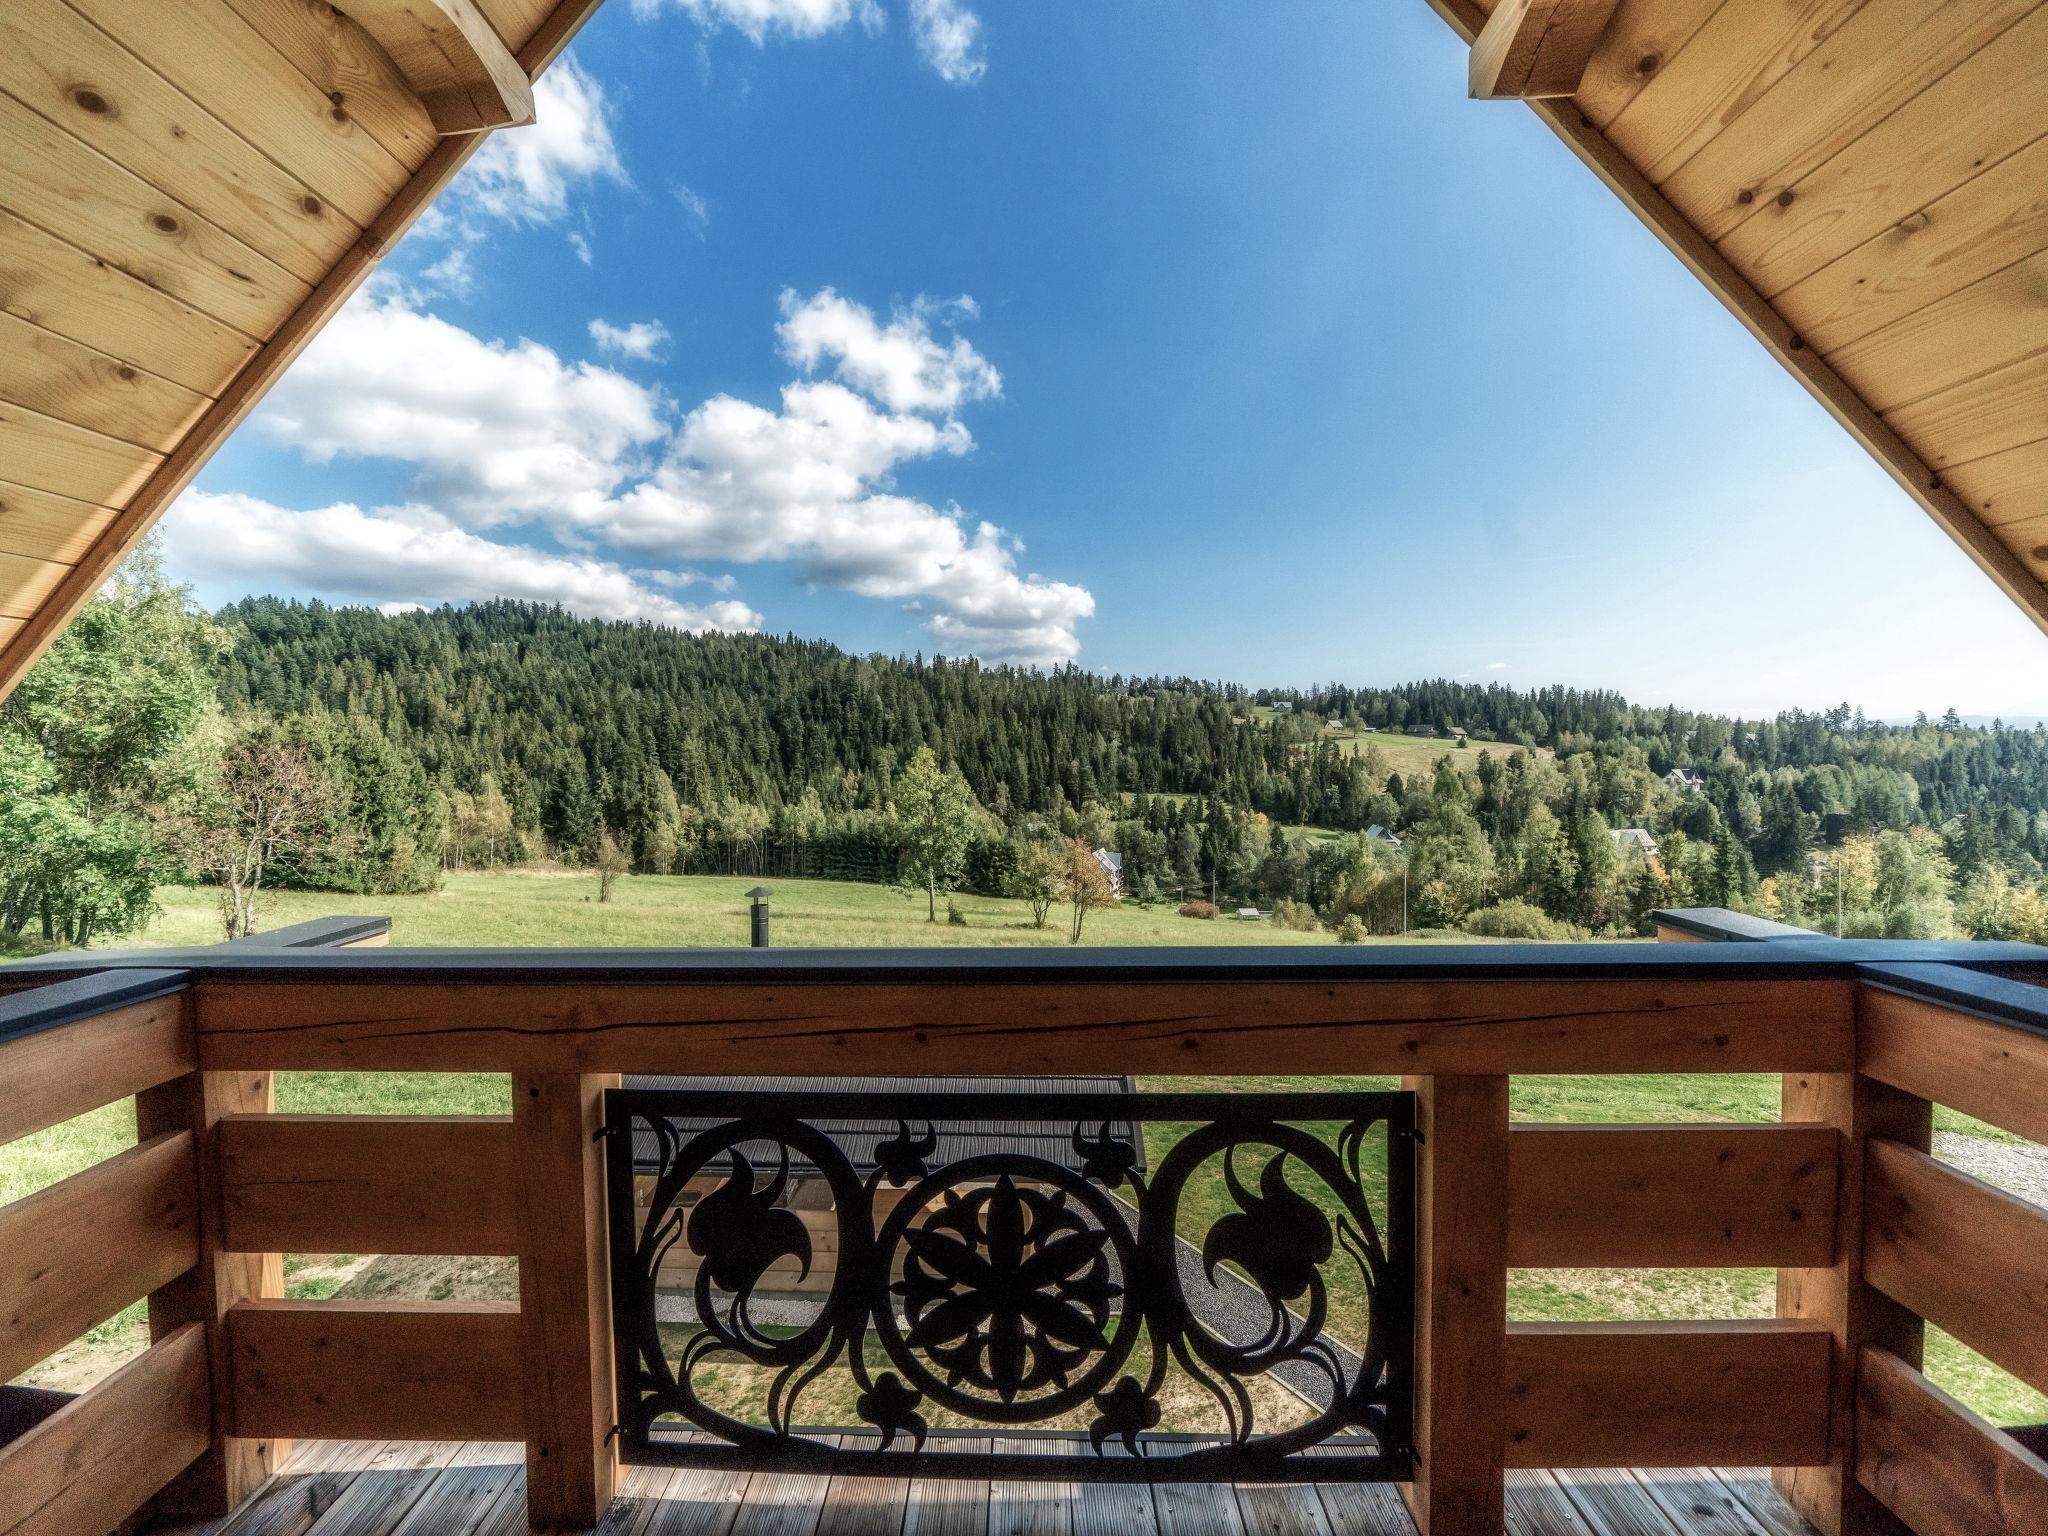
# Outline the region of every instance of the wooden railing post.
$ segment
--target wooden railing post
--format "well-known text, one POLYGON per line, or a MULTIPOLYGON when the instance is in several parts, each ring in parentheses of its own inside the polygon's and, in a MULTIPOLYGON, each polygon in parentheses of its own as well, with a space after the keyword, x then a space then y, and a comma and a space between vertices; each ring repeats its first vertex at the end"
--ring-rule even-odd
POLYGON ((514 1140, 518 1187, 520 1309, 530 1525, 537 1529, 577 1529, 595 1525, 613 1496, 617 1479, 609 1277, 602 1147, 597 1134, 602 1124, 604 1090, 621 1082, 617 1074, 538 1073, 514 1075, 514 1140))
POLYGON ((1405 1077, 1402 1085, 1417 1094, 1416 1387, 1415 1437, 1417 1464, 1415 1480, 1400 1486, 1421 1536, 1498 1536, 1504 1526, 1504 1482, 1506 1359, 1506 1266, 1509 1130, 1507 1077, 1498 1075, 1405 1077))
POLYGON ((1880 1136, 1926 1152, 1931 1145, 1932 1109, 1930 1102, 1856 1073, 1786 1074, 1782 1085, 1782 1119, 1835 1125, 1841 1136, 1834 1262, 1829 1268, 1780 1269, 1777 1281, 1777 1315, 1825 1323, 1834 1338, 1830 1404, 1829 1461, 1824 1465, 1775 1469, 1774 1482, 1787 1500, 1825 1536, 1910 1536, 1908 1529, 1856 1479, 1855 1417, 1857 1364, 1864 1346, 1878 1346, 1917 1368, 1923 1359, 1924 1325, 1921 1319, 1865 1283, 1863 1275, 1864 1168, 1867 1139, 1880 1136))
POLYGON ((207 1452, 159 1494, 155 1506, 163 1513, 212 1518, 225 1515, 249 1496, 289 1456, 289 1440, 232 1437, 233 1371, 225 1316, 240 1301, 283 1296, 282 1254, 226 1252, 222 1247, 223 1221, 217 1126, 224 1115, 272 1112, 275 1080, 267 1071, 193 1072, 136 1095, 138 1140, 183 1128, 192 1131, 199 1188, 200 1244, 197 1266, 148 1298, 151 1339, 160 1341, 191 1322, 204 1325, 211 1387, 211 1443, 207 1452))

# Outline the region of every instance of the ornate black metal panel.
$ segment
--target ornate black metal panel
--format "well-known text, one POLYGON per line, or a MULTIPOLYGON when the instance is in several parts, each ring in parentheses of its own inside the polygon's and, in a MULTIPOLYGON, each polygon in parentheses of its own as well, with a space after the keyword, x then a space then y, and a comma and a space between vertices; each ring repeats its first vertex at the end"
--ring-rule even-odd
POLYGON ((1085 1095, 932 1093, 909 1096, 624 1089, 606 1096, 612 1285, 622 1456, 631 1462, 899 1476, 1177 1481, 1394 1480, 1412 1475, 1413 1100, 1403 1093, 1085 1095), (1027 1435, 1053 1421, 1093 1446, 1088 1454, 993 1456, 952 1449, 934 1419, 979 1434, 1027 1435), (994 1128, 1058 1121, 1070 1156, 984 1150, 947 1162, 941 1151, 957 1127, 994 1128), (1163 1432, 1162 1390, 1172 1377, 1181 1403, 1214 1401, 1207 1433, 1163 1432), (825 1379, 858 1421, 807 1429, 806 1393, 825 1379), (817 1122, 879 1126, 857 1162, 817 1122), (1181 1133, 1147 1171, 1141 1126, 1172 1121, 1181 1133), (754 1394, 751 1418, 738 1411, 741 1377, 754 1394), (1289 1408, 1277 1424, 1260 1403, 1289 1408))

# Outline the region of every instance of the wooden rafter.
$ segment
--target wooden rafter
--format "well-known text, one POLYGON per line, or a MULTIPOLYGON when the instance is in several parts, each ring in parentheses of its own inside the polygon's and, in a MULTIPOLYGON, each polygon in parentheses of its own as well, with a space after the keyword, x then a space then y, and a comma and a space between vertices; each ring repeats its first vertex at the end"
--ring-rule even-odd
POLYGON ((1470 95, 1475 98, 1494 99, 1569 97, 1576 92, 1601 35, 1618 7, 1619 0, 1502 0, 1472 43, 1469 72, 1470 95))
POLYGON ((444 136, 532 123, 534 111, 530 79, 472 0, 337 0, 337 8, 357 23, 384 49, 425 107, 436 129, 444 136))

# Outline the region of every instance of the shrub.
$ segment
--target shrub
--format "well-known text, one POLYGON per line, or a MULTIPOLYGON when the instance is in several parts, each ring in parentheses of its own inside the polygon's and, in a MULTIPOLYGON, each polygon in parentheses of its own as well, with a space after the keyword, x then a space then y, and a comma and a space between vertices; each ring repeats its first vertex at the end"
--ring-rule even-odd
POLYGON ((1354 913, 1345 916, 1336 931, 1336 941, 1341 944, 1354 944, 1362 942, 1366 939, 1367 933, 1363 923, 1354 913))
POLYGON ((1277 903, 1270 919, 1276 927, 1298 932, 1312 932, 1317 928, 1318 923, 1315 911, 1308 903, 1284 898, 1277 903))
POLYGON ((1217 917, 1217 907, 1212 903, 1204 901, 1189 901, 1178 908, 1179 915, 1190 918, 1212 920, 1217 917))
POLYGON ((1461 926, 1469 933, 1494 938, 1538 940, 1569 940, 1583 937, 1583 932, 1567 922, 1552 918, 1530 903, 1518 900, 1510 900, 1476 910, 1466 916, 1461 926))
POLYGON ((956 900, 949 899, 947 909, 947 921, 950 926, 968 927, 968 920, 965 911, 961 908, 956 900))

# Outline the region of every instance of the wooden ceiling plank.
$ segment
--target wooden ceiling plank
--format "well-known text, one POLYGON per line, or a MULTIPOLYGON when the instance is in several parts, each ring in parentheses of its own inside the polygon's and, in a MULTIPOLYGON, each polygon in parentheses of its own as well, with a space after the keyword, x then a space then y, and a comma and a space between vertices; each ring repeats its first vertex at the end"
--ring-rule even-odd
POLYGON ((160 190, 173 188, 215 223, 311 285, 347 248, 361 231, 302 182, 257 151, 61 0, 13 0, 0 14, 0 87, 160 190))
POLYGON ((1834 353, 1830 360, 1875 409, 1889 412, 2048 349, 2048 250, 2043 250, 1834 353))
MULTIPOLYGON (((34 615, 0 645, 0 700, 6 696, 227 437, 242 422, 276 380, 374 268, 379 260, 489 136, 481 134, 443 139, 366 229, 361 240, 277 331, 91 545, 34 615)), ((598 0, 560 0, 515 55, 532 80, 560 54, 595 8, 598 0)))
POLYGON ((68 568, 62 564, 0 552, 0 617, 25 621, 55 590, 68 568))
POLYGON ((259 348, 258 341, 196 310, 188 304, 0 209, 0 309, 75 341, 115 355, 200 393, 215 394, 259 348))
POLYGON ((2048 512, 2042 512, 2016 522, 1999 527, 1996 531, 2017 556, 2037 572, 2048 577, 2048 512))
POLYGON ((165 456, 5 401, 0 401, 0 463, 8 475, 31 487, 103 506, 118 507, 145 482, 165 456))
POLYGON ((1933 468, 1943 470, 2048 437, 2048 353, 2039 353, 1884 414, 1884 420, 1909 442, 1919 445, 1933 468))
POLYGON ((1720 241, 1745 219, 2026 16, 2039 0, 1980 0, 1929 7, 1925 0, 1869 0, 1760 98, 1734 118, 1672 174, 1657 183, 1670 201, 1710 240, 1720 241))
POLYGON ((264 337, 311 292, 309 286, 181 203, 129 173, 7 95, 0 93, 0 140, 9 150, 0 157, 0 206, 87 249, 253 337, 264 337))
POLYGON ((532 87, 495 30, 471 0, 337 0, 337 6, 368 33, 395 63, 425 107, 438 133, 445 135, 532 123, 534 114, 532 87))
POLYGON ((2015 24, 1843 149, 1763 203, 1719 244, 1769 298, 2007 158, 2048 128, 2048 105, 2040 89, 2048 48, 2048 6, 2015 24))
POLYGON ((0 552, 32 556, 62 564, 76 564, 117 516, 113 510, 0 480, 0 552))
POLYGON ((1923 209, 1919 209, 1777 296, 1773 304, 1813 347, 1828 355, 1998 272, 2027 255, 2048 247, 2048 132, 2037 140, 1923 209))
POLYGON ((339 110, 353 117, 392 157, 409 170, 417 169, 440 138, 423 104, 391 58, 353 21, 323 0, 224 0, 227 6, 264 37, 339 110))
POLYGON ((1579 108, 1595 125, 1604 128, 1668 65, 1718 10, 1725 0, 1622 0, 1594 50, 1574 96, 1579 108))
POLYGON ((1604 127, 1605 134, 1655 183, 1666 179, 1833 34, 1866 2, 1859 0, 1726 0, 1702 25, 1688 46, 1663 66, 1604 127))
POLYGON ((1476 99, 1528 99, 1575 95, 1600 36, 1611 19, 1618 0, 1501 0, 1470 50, 1468 80, 1470 95, 1476 99))
MULTIPOLYGON (((2012 526, 2026 520, 2048 521, 2048 436, 1950 469, 1946 477, 2000 537, 2016 547, 2041 543, 2043 537, 2011 533, 2012 526)), ((2042 528, 2040 535, 2048 535, 2048 528, 2042 528)))
POLYGON ((288 62, 263 36, 218 0, 176 6, 137 6, 129 0, 67 0, 101 28, 115 34, 175 86, 246 141, 305 183, 358 226, 366 227, 405 180, 407 169, 343 106, 335 105, 324 91, 288 62))
POLYGON ((208 405, 209 398, 109 355, 0 311, 0 401, 12 401, 78 426, 149 449, 165 452, 208 405))
MULTIPOLYGON (((2048 632, 2048 585, 1980 520, 1971 506, 1919 457, 1903 436, 1868 406, 1819 354, 1808 348, 1754 287, 1645 175, 1569 101, 1533 101, 1528 106, 1757 339, 2038 626, 2048 632)), ((1484 23, 1485 13, 1474 0, 1429 0, 1432 6, 1460 36, 1469 41, 1484 23)))

